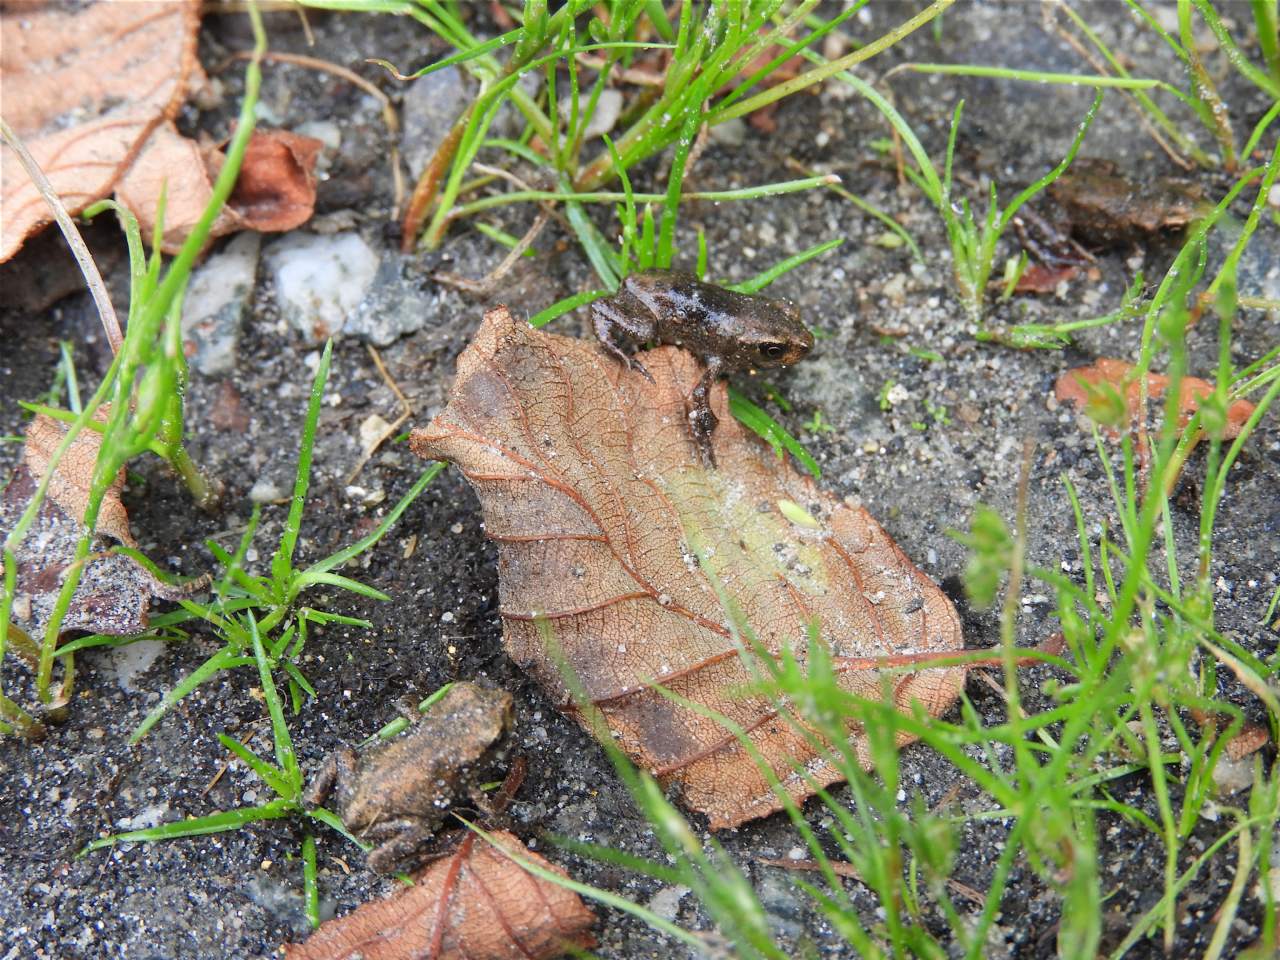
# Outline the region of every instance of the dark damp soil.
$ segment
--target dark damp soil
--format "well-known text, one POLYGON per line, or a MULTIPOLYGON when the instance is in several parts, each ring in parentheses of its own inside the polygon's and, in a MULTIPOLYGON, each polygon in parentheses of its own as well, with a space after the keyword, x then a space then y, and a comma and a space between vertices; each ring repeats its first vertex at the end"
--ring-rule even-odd
MULTIPOLYGON (((1057 374, 1099 356, 1136 356, 1139 329, 1130 323, 1081 334, 1066 352, 1022 352, 980 343, 954 295, 941 221, 915 188, 902 188, 878 144, 889 132, 876 110, 841 87, 784 101, 771 136, 746 126, 740 143, 713 141, 694 168, 690 188, 723 188, 795 178, 792 161, 838 172, 847 188, 901 220, 924 250, 924 262, 883 243, 883 226, 831 192, 807 192, 747 203, 692 204, 681 219, 681 250, 696 250, 696 229, 706 230, 713 278, 738 281, 825 237, 845 237, 841 249, 782 278, 770 292, 791 298, 825 335, 810 358, 776 382, 795 407, 775 414, 816 453, 829 488, 862 501, 916 563, 960 601, 971 645, 995 643, 995 618, 968 610, 958 587, 966 552, 947 532, 967 525, 979 501, 1011 515, 1023 439, 1034 439, 1029 559, 1044 567, 1077 561, 1073 520, 1060 476, 1072 479, 1090 518, 1115 522, 1109 491, 1087 432, 1050 397, 1057 374), (804 433, 815 410, 835 429, 804 433)), ((0 740, 0 958, 243 958, 271 956, 281 943, 305 936, 299 824, 280 819, 205 838, 125 845, 76 859, 76 852, 94 836, 265 801, 270 791, 238 763, 208 786, 228 756, 215 737, 223 730, 269 753, 269 731, 253 671, 225 673, 190 696, 135 748, 126 737, 152 705, 215 649, 201 632, 140 663, 128 653, 82 655, 69 719, 37 744, 0 740)), ((502 650, 495 560, 473 495, 456 471, 444 471, 352 574, 392 597, 387 604, 335 592, 315 605, 372 621, 372 629, 317 629, 299 664, 320 695, 290 722, 306 770, 338 744, 357 741, 396 714, 396 700, 462 677, 507 687, 518 699, 517 748, 531 763, 513 812, 515 832, 545 852, 544 830, 660 858, 652 833, 596 745, 509 662, 502 650)), ((142 549, 161 565, 188 575, 210 568, 206 537, 230 547, 246 524, 254 485, 289 489, 317 349, 286 323, 262 268, 233 373, 193 379, 188 398, 191 454, 228 488, 219 512, 202 514, 164 468, 145 458, 133 466, 125 502, 142 549)), ((994 178, 1004 194, 1047 171, 1065 151, 1090 97, 1070 88, 904 74, 889 81, 898 103, 939 163, 956 99, 967 101, 956 164, 980 195, 994 178)), ((392 421, 400 409, 360 340, 336 343, 300 550, 302 560, 323 556, 368 531, 422 471, 404 444, 386 444, 351 482, 360 424, 373 413, 392 421)), ((346 219, 381 256, 394 257, 387 131, 373 99, 332 75, 268 64, 263 99, 278 126, 331 120, 343 134, 319 193, 318 217, 346 219)), ((533 312, 594 282, 574 239, 553 223, 499 289, 482 303, 440 289, 421 329, 380 351, 421 425, 442 407, 456 361, 489 302, 533 312)), ((1280 424, 1269 415, 1244 452, 1218 516, 1215 577, 1220 628, 1255 653, 1271 655, 1277 637, 1260 623, 1280 571, 1280 424)), ((78 293, 38 310, 9 299, 0 313, 1 434, 22 431, 19 401, 47 391, 61 338, 74 341, 82 382, 91 384, 107 363, 89 299, 78 293)), ((971 4, 947 14, 940 36, 920 30, 873 63, 877 73, 911 59, 1081 70, 1073 52, 1040 27, 1038 5, 971 4)), ((295 16, 270 15, 271 46, 351 66, 399 101, 404 87, 363 58, 379 55, 409 71, 441 53, 408 18, 309 14, 316 45, 310 48, 295 16)), ((776 816, 719 837, 757 886, 782 943, 815 945, 820 956, 852 956, 786 873, 756 862, 786 856, 799 842, 789 823, 776 816)), ((990 323, 1086 318, 1115 308, 1135 267, 1158 277, 1177 243, 1159 238, 1102 256, 1095 276, 1077 278, 1059 295, 994 307, 990 323)), ((1097 832, 1111 944, 1157 899, 1162 846, 1133 824, 1102 814, 1097 832)), ((1019 860, 986 957, 1052 957, 1061 900, 1019 860)), ((1176 171, 1113 93, 1084 147, 1137 179, 1176 171)), ((1200 955, 1233 877, 1234 847, 1221 851, 1181 898, 1176 956, 1200 955)), ((358 852, 333 833, 318 837, 324 910, 343 912, 394 887, 365 870, 358 852)), ((706 924, 692 897, 599 863, 550 851, 576 878, 658 907, 685 925, 706 924)), ((1089 10, 1115 44, 1151 76, 1180 77, 1168 50, 1137 29, 1119 4, 1089 10)), ((962 827, 954 878, 983 891, 1008 833, 1004 821, 973 821, 962 827)), ((680 957, 686 953, 620 912, 600 909, 600 957, 680 957)), ((501 248, 462 227, 410 272, 421 280, 440 266, 479 278, 503 257, 501 248)), ((1264 222, 1241 269, 1240 290, 1280 298, 1280 230, 1264 222)), ((902 786, 935 805, 959 775, 939 756, 917 746, 902 753, 902 786)), ((1280 317, 1251 311, 1238 319, 1233 359, 1239 365, 1280 343, 1280 317)), ((249 42, 242 17, 208 17, 201 56, 208 69, 249 42)), ((241 90, 239 66, 218 73, 223 106, 183 116, 185 126, 223 136, 241 90)), ((1195 543, 1199 500, 1194 459, 1174 508, 1174 537, 1185 551, 1195 543)), ((1188 334, 1192 373, 1209 376, 1216 362, 1216 325, 1204 322, 1188 334)), ((1251 883, 1224 957, 1257 938, 1261 907, 1251 883)), ((56 241, 44 237, 4 273, 63 270, 56 241)), ((1049 598, 1032 598, 1021 624, 1026 643, 1054 630, 1049 598)), ((1245 131, 1267 107, 1227 77, 1226 96, 1245 131)), ((287 507, 267 505, 252 562, 266 562, 287 507)), ((111 279, 122 302, 127 272, 112 227, 91 230, 96 249, 115 250, 111 279)), ((878 36, 907 9, 894 4, 871 8, 859 36, 878 36)), ((1114 785, 1121 799, 1155 810, 1147 779, 1137 775, 1114 785)), ((979 711, 998 720, 1004 704, 976 679, 967 690, 979 711)), ((525 208, 497 212, 489 221, 519 236, 532 217, 525 208)), ((1225 827, 1204 820, 1188 844, 1197 856, 1225 827)), ((6 693, 25 694, 23 669, 6 664, 6 693)), ((1034 708, 1044 669, 1026 671, 1024 697, 1034 708)), ((962 782, 955 802, 980 810, 978 789, 962 782)), ((560 331, 590 334, 580 316, 558 320, 560 331)), ((872 918, 874 898, 852 883, 854 900, 872 918)), ((1162 956, 1158 943, 1143 942, 1128 957, 1162 956)), ((19 447, 0 445, 0 467, 12 467, 19 447)), ((1224 680, 1226 695, 1255 709, 1241 690, 1224 680)))

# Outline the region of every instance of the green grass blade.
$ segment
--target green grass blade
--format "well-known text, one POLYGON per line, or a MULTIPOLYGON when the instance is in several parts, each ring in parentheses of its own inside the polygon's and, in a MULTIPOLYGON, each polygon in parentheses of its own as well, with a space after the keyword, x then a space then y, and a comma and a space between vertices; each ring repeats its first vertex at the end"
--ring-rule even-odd
POLYGON ((248 616, 254 656, 257 664, 261 687, 271 721, 276 760, 278 765, 288 779, 292 795, 285 795, 288 800, 296 803, 301 789, 302 777, 284 716, 281 703, 264 649, 256 618, 250 612, 248 616))
POLYGON ((560 300, 529 318, 529 326, 537 328, 545 325, 555 319, 583 306, 610 295, 610 291, 597 289, 585 291, 560 300))
POLYGON ((225 748, 232 752, 253 771, 282 798, 289 799, 289 783, 283 772, 264 761, 245 745, 224 733, 218 733, 218 738, 225 748))
POLYGON ((324 391, 329 372, 332 354, 332 338, 323 349, 313 382, 300 445, 293 493, 289 512, 279 546, 272 560, 273 577, 279 583, 286 580, 291 570, 310 480, 312 456, 324 391))
POLYGON ((741 283, 731 285, 727 288, 746 294, 754 294, 765 288, 784 274, 842 245, 844 238, 834 238, 813 246, 784 260, 741 283))
POLYGON ((408 508, 445 467, 445 463, 436 463, 428 467, 409 490, 395 505, 373 531, 354 543, 325 559, 313 564, 304 572, 304 576, 328 571, 343 565, 371 548, 387 533, 408 508))
POLYGON ((130 735, 128 741, 130 745, 136 744, 174 705, 200 685, 224 669, 228 669, 237 656, 235 650, 224 646, 162 697, 160 703, 156 705, 130 735))
POLYGON ((156 827, 124 832, 93 840, 78 853, 78 857, 93 851, 113 846, 122 842, 140 842, 165 840, 223 832, 239 829, 252 822, 289 817, 297 811, 297 805, 278 799, 264 805, 236 809, 166 824, 156 827))
POLYGON ((780 454, 784 450, 788 452, 809 472, 816 478, 820 477, 821 471, 816 461, 808 451, 779 424, 762 409, 734 388, 729 387, 730 410, 732 415, 771 445, 775 452, 780 454))

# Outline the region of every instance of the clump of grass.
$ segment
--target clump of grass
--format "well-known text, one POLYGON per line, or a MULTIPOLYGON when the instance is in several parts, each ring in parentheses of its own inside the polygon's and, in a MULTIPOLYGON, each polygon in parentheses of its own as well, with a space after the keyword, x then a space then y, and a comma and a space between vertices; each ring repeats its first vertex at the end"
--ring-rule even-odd
MULTIPOLYGON (((300 442, 299 457, 290 509, 266 575, 251 575, 243 566, 258 526, 260 509, 256 504, 235 553, 229 553, 212 540, 205 543, 221 567, 208 602, 180 599, 180 610, 153 617, 154 632, 143 636, 184 639, 188 625, 202 623, 222 641, 222 647, 163 697, 131 734, 130 743, 136 743, 180 700, 225 670, 255 664, 251 638, 259 634, 270 668, 285 672, 295 714, 299 710, 303 694, 314 697, 314 690, 295 664, 311 628, 335 623, 369 629, 370 622, 299 604, 305 592, 318 587, 332 587, 372 599, 387 601, 388 595, 335 571, 375 546, 444 467, 440 464, 430 466, 373 530, 353 544, 299 569, 295 556, 309 487, 312 456, 333 346, 329 342, 322 353, 313 382, 300 442)), ((88 647, 125 645, 143 638, 93 635, 67 643, 61 650, 69 654, 88 647)))
MULTIPOLYGON (((104 836, 91 841, 79 852, 78 857, 124 842, 155 842, 237 830, 251 823, 291 817, 302 817, 335 830, 366 853, 372 847, 348 831, 340 816, 322 806, 310 807, 303 796, 305 779, 297 759, 274 675, 279 655, 268 648, 252 609, 241 620, 248 639, 246 663, 256 667, 271 725, 275 763, 265 760, 247 746, 224 732, 218 734, 219 742, 262 780, 275 794, 274 799, 258 804, 226 810, 153 827, 104 836)), ((304 899, 308 920, 313 929, 320 924, 319 897, 315 837, 308 829, 299 848, 303 869, 304 899)), ((403 718, 388 724, 371 736, 369 740, 392 737, 408 724, 403 718)), ((418 709, 425 712, 449 690, 450 683, 420 702, 418 709)), ((344 619, 340 622, 360 624, 364 622, 344 619)), ((298 674, 290 672, 291 685, 298 674)))
MULTIPOLYGON (((138 223, 129 211, 109 200, 92 206, 87 215, 114 208, 122 222, 130 254, 131 286, 128 324, 108 372, 88 401, 77 407, 78 393, 70 411, 43 410, 69 423, 68 432, 55 451, 30 503, 3 543, 4 588, 0 598, 0 666, 2 670, 16 587, 16 548, 32 527, 54 472, 75 438, 86 428, 100 430, 104 437, 92 476, 84 518, 85 531, 40 644, 34 688, 46 711, 70 699, 73 675, 71 654, 58 649, 59 634, 90 550, 103 498, 119 471, 135 457, 149 450, 166 460, 185 481, 198 502, 208 504, 216 492, 184 450, 183 399, 187 370, 181 342, 181 304, 193 264, 208 238, 210 228, 232 190, 255 123, 255 108, 260 82, 258 59, 266 48, 266 38, 256 8, 249 7, 255 38, 255 56, 246 69, 246 90, 239 122, 207 207, 174 260, 165 268, 159 251, 163 220, 163 198, 159 209, 151 259, 144 257, 138 223), (53 666, 59 657, 63 661, 64 679, 58 690, 53 689, 53 666), (104 424, 93 420, 96 411, 109 402, 111 411, 104 424)), ((0 734, 31 729, 36 720, 28 711, 4 695, 0 683, 0 734)))
MULTIPOLYGON (((250 823, 301 815, 338 831, 364 850, 370 848, 349 832, 337 815, 322 807, 308 808, 302 798, 304 780, 288 730, 280 697, 273 676, 272 656, 265 645, 255 617, 251 611, 244 617, 251 653, 246 662, 256 666, 271 724, 275 761, 274 765, 260 757, 245 745, 224 733, 217 734, 219 741, 263 780, 276 795, 274 799, 261 804, 224 811, 149 828, 101 837, 89 843, 79 852, 78 857, 123 842, 148 842, 204 835, 239 829, 250 823)), ((313 927, 320 925, 315 842, 312 833, 306 832, 301 848, 307 917, 313 927)))
POLYGON ((467 70, 481 83, 480 91, 441 144, 416 188, 404 221, 404 244, 411 247, 430 214, 421 242, 438 247, 450 223, 491 206, 520 202, 561 202, 576 236, 606 286, 614 288, 619 277, 597 253, 603 245, 582 204, 619 198, 598 193, 603 185, 674 146, 676 165, 683 166, 699 130, 734 119, 822 81, 834 71, 868 59, 927 22, 953 1, 941 0, 833 65, 751 93, 797 53, 828 34, 856 13, 857 5, 827 22, 811 17, 818 0, 787 6, 780 0, 738 0, 723 4, 683 4, 673 24, 660 4, 627 0, 602 5, 572 0, 551 13, 545 0, 525 0, 516 29, 482 43, 467 28, 459 6, 449 3, 384 0, 373 4, 336 0, 307 0, 313 6, 399 13, 414 17, 458 52, 414 74, 415 78, 452 65, 467 70), (667 51, 662 83, 638 95, 622 113, 615 149, 597 149, 587 158, 587 133, 614 70, 632 68, 639 53, 650 50, 667 51), (520 188, 469 206, 461 198, 492 182, 493 177, 466 178, 483 149, 532 166, 556 188, 547 192, 520 188), (524 118, 524 129, 512 139, 489 137, 493 121, 507 102, 524 118), (520 83, 523 76, 539 73, 544 78, 543 94, 532 97, 520 83), (818 24, 799 40, 790 37, 804 23, 818 24), (595 73, 590 84, 582 79, 583 68, 595 73), (582 58, 599 56, 588 68, 582 58))
MULTIPOLYGON (((274 765, 225 733, 218 734, 219 741, 263 780, 276 796, 269 801, 150 828, 102 837, 87 845, 81 855, 120 842, 156 841, 234 830, 254 822, 300 815, 331 827, 365 850, 369 847, 348 832, 337 815, 322 807, 308 808, 302 797, 304 779, 292 745, 276 680, 279 674, 287 685, 294 715, 300 711, 304 696, 314 698, 316 693, 297 665, 311 628, 333 624, 369 629, 371 622, 299 604, 304 592, 322 585, 377 600, 390 600, 386 594, 336 571, 376 545, 445 465, 431 465, 370 533, 340 551, 300 569, 294 561, 309 484, 312 455, 331 357, 331 343, 326 345, 317 367, 302 435, 291 507, 266 575, 252 575, 243 566, 258 524, 259 509, 256 505, 237 549, 231 554, 210 540, 205 543, 222 566, 208 602, 180 601, 182 609, 155 617, 150 637, 182 640, 191 624, 201 624, 221 641, 220 649, 162 697, 129 737, 135 744, 182 699, 226 670, 255 667, 271 721, 275 761, 274 765)), ((319 925, 315 840, 308 832, 301 847, 307 914, 313 926, 319 925)), ((90 647, 127 645, 144 637, 113 637, 97 635, 75 640, 64 648, 70 653, 90 647)), ((404 725, 392 723, 375 735, 392 736, 404 725)), ((420 705, 425 711, 434 700, 432 696, 420 705)))

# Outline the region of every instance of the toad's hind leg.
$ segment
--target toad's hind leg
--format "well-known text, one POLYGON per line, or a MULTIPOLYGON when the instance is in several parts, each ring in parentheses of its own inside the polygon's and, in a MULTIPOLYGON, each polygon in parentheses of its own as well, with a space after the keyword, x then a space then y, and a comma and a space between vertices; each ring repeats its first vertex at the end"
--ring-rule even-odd
POLYGON ((367 855, 367 862, 371 870, 381 874, 393 873, 415 862, 420 851, 435 834, 430 827, 412 819, 400 819, 379 824, 364 833, 363 838, 380 844, 367 855))
POLYGON ((721 372, 721 364, 713 358, 686 400, 686 409, 691 435, 700 458, 705 466, 714 469, 716 464, 712 442, 712 435, 718 423, 718 419, 710 407, 709 394, 711 387, 721 372))
POLYGON ((592 306, 593 329, 603 348, 621 362, 625 368, 637 371, 653 384, 653 378, 642 363, 627 353, 619 339, 619 333, 624 334, 627 340, 642 341, 652 339, 656 332, 655 325, 651 320, 638 319, 636 314, 625 309, 628 295, 624 293, 616 297, 595 302, 592 306))

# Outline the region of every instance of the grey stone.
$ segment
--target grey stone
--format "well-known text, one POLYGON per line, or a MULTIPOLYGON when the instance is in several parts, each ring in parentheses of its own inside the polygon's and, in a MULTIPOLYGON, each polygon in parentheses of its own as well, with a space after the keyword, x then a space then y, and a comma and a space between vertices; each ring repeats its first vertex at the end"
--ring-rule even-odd
POLYGON ((190 364, 204 376, 220 376, 231 372, 236 366, 239 338, 254 289, 261 244, 260 234, 246 230, 235 237, 194 272, 183 305, 182 327, 184 339, 194 353, 190 364))
POLYGON ((110 667, 114 670, 117 682, 122 690, 128 693, 138 693, 140 688, 133 683, 152 666, 166 648, 165 641, 144 639, 120 646, 109 648, 110 667))
POLYGON ((419 78, 410 84, 403 97, 401 151, 414 179, 420 177, 438 145, 447 133, 474 92, 474 82, 457 67, 448 67, 419 78))
POLYGON ((287 496, 286 490, 269 479, 261 478, 255 482, 248 495, 251 502, 258 503, 273 503, 281 501, 287 496))
POLYGON ((423 289, 421 279, 406 275, 405 270, 409 260, 398 255, 388 255, 382 261, 365 297, 348 319, 344 328, 344 334, 361 337, 377 346, 387 346, 401 336, 417 331, 429 322, 434 323, 439 317, 441 306, 439 292, 423 289))
POLYGON ((320 140, 324 145, 317 160, 317 172, 323 175, 329 170, 333 159, 339 152, 342 142, 341 128, 334 121, 322 120, 310 120, 295 127, 293 132, 320 140))
POLYGON ((663 888, 653 895, 648 905, 650 910, 667 921, 674 923, 677 919, 682 899, 690 893, 690 888, 683 885, 675 885, 663 888))
MULTIPOLYGON (((610 132, 616 123, 621 111, 623 101, 622 94, 618 91, 610 88, 602 91, 597 101, 595 109, 583 134, 583 139, 588 140, 610 132)), ((566 97, 561 100, 559 109, 566 122, 570 119, 572 111, 572 98, 566 97)), ((579 110, 585 110, 590 103, 591 95, 590 91, 584 91, 579 94, 579 110)))
MULTIPOLYGON (((401 151, 414 180, 419 178, 439 145, 465 108, 471 103, 477 91, 475 80, 458 67, 448 67, 413 80, 403 95, 401 151)), ((501 106, 489 129, 490 137, 515 138, 521 133, 525 120, 519 110, 508 99, 501 106)), ((521 90, 531 98, 536 97, 541 85, 541 77, 536 70, 522 75, 518 83, 521 90)))
POLYGON ((732 118, 727 121, 715 125, 710 128, 709 135, 712 142, 724 147, 741 147, 746 140, 747 130, 745 122, 740 118, 732 118))
POLYGON ((317 343, 343 332, 348 319, 364 299, 378 271, 379 259, 377 254, 357 233, 342 233, 326 236, 298 232, 290 234, 270 245, 265 252, 267 267, 274 281, 277 301, 283 316, 310 341, 317 343))

